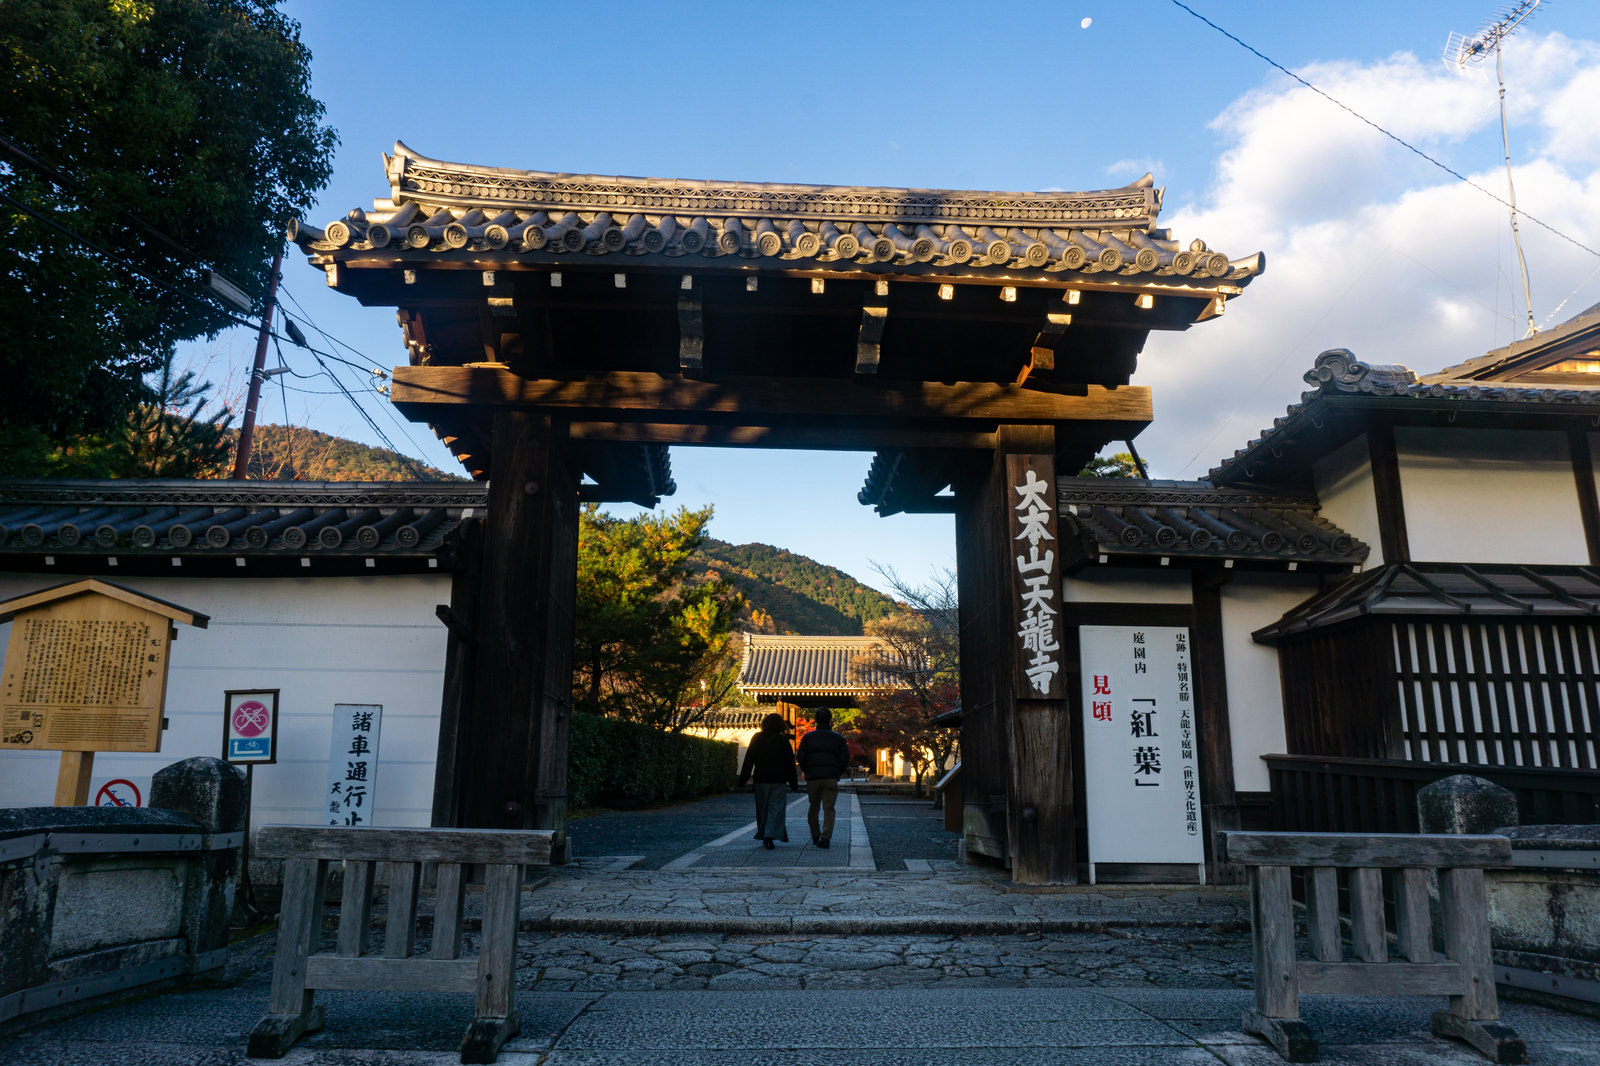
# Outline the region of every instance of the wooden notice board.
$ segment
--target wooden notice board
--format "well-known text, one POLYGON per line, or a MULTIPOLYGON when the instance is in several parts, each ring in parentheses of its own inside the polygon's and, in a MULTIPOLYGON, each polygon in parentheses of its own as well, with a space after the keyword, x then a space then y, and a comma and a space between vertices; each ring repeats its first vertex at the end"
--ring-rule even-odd
POLYGON ((173 621, 205 626, 206 617, 103 581, 85 580, 0 604, 0 620, 11 619, 12 627, 0 681, 0 750, 52 750, 74 753, 104 751, 159 752, 173 621))

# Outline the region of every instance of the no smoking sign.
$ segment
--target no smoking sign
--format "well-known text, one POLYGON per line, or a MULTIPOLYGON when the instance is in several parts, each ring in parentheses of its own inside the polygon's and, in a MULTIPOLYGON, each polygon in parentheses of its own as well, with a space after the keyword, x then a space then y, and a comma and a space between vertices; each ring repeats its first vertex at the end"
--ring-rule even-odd
POLYGON ((278 690, 231 690, 225 693, 225 729, 223 759, 231 763, 272 763, 276 761, 276 746, 278 690))

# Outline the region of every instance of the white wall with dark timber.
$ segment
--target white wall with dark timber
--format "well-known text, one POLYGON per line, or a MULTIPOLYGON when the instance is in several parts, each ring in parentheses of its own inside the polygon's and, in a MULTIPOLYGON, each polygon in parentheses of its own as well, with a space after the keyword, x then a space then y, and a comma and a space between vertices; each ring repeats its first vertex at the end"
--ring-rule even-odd
MULTIPOLYGON (((165 765, 195 755, 221 756, 225 690, 280 688, 279 762, 255 768, 252 827, 273 823, 320 823, 335 702, 383 705, 373 825, 426 827, 430 820, 447 633, 434 614, 435 605, 450 602, 450 577, 444 574, 349 577, 235 579, 114 577, 117 583, 211 616, 208 629, 180 628, 172 649, 166 705, 169 722, 160 753, 99 753, 94 761, 94 782, 123 777, 136 783, 147 798, 150 775, 165 765)), ((60 756, 56 752, 0 753, 0 807, 51 804, 60 756)), ((73 580, 77 575, 0 573, 0 600, 73 580)), ((10 624, 0 625, 0 656, 9 640, 10 624)))
POLYGON ((1191 577, 1188 569, 1150 567, 1141 570, 1099 568, 1091 567, 1065 578, 1062 583, 1064 602, 1112 602, 1130 604, 1173 604, 1187 606, 1192 603, 1191 577))
POLYGON ((1395 438, 1411 557, 1419 561, 1588 565, 1588 554, 1567 438, 1563 431, 1396 427, 1395 438))
POLYGON ((1276 620, 1317 592, 1316 580, 1301 574, 1271 574, 1239 573, 1220 590, 1229 718, 1235 788, 1240 791, 1267 791, 1270 786, 1268 771, 1262 755, 1287 752, 1279 663, 1277 649, 1255 643, 1250 637, 1254 631, 1276 620))
POLYGON ((1378 510, 1373 483, 1368 438, 1362 434, 1317 461, 1312 468, 1314 486, 1318 496, 1320 516, 1371 546, 1371 551, 1365 563, 1368 568, 1383 564, 1378 510))

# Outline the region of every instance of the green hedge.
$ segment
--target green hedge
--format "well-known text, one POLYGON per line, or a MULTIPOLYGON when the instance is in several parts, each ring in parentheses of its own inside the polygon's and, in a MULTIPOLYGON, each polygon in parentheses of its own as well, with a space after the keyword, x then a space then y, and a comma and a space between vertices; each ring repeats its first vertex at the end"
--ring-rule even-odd
POLYGON ((568 794, 571 808, 598 806, 628 809, 729 790, 735 785, 738 773, 736 744, 664 732, 644 726, 583 713, 573 713, 570 724, 568 794))

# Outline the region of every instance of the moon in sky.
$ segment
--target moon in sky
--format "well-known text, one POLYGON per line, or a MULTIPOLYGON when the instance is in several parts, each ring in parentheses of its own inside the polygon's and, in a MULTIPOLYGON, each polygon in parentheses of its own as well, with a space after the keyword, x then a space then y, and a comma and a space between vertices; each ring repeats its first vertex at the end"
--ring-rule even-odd
POLYGON ((1086 17, 1081 20, 1080 27, 1084 29, 1089 28, 1092 23, 1092 18, 1086 17))

